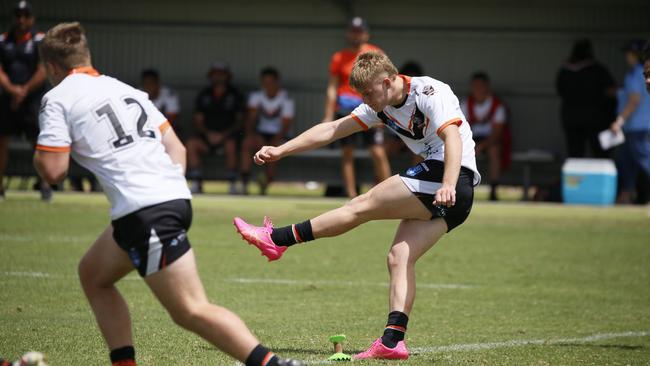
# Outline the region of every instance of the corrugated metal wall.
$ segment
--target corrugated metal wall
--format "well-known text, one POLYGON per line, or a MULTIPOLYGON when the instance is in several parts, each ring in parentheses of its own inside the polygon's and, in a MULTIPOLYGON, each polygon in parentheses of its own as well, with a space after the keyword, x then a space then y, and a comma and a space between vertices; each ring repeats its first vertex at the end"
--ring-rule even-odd
MULTIPOLYGON (((237 85, 246 90, 256 87, 258 70, 265 65, 275 65, 283 72, 285 84, 297 101, 297 131, 303 130, 322 117, 324 93, 330 54, 344 45, 344 25, 350 11, 368 18, 372 29, 372 42, 385 49, 397 65, 409 59, 421 62, 427 74, 450 83, 461 97, 466 92, 468 75, 475 70, 486 70, 492 75, 494 87, 511 107, 516 150, 536 148, 563 153, 564 143, 558 120, 558 102, 553 85, 557 68, 567 56, 573 39, 588 35, 594 41, 598 58, 608 65, 619 80, 625 71, 620 46, 627 38, 650 37, 650 2, 637 0, 526 1, 498 0, 488 2, 461 0, 450 2, 414 0, 390 1, 301 0, 223 2, 219 1, 117 1, 103 2, 65 0, 51 1, 32 1, 42 29, 61 21, 81 20, 87 28, 96 65, 102 72, 136 84, 141 68, 153 66, 160 69, 165 81, 180 92, 184 111, 181 121, 188 123, 195 93, 204 84, 207 67, 214 59, 231 62, 237 85)), ((2 0, 2 22, 7 26, 13 2, 2 0)))

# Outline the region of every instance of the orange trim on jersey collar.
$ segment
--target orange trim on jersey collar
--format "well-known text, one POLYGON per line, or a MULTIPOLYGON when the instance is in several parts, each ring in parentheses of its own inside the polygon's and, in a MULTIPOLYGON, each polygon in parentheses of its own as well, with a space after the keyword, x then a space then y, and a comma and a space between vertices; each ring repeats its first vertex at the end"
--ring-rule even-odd
POLYGON ((85 66, 87 67, 83 67, 73 68, 68 74, 68 75, 77 74, 86 74, 92 76, 100 76, 100 73, 95 69, 91 66, 85 66))
POLYGON ((406 75, 399 74, 399 78, 400 77, 405 81, 407 90, 407 95, 410 94, 411 82, 411 77, 410 77, 406 75))
POLYGON ((44 151, 48 152, 52 152, 63 153, 72 151, 70 146, 59 147, 51 146, 40 145, 36 144, 36 150, 44 151))

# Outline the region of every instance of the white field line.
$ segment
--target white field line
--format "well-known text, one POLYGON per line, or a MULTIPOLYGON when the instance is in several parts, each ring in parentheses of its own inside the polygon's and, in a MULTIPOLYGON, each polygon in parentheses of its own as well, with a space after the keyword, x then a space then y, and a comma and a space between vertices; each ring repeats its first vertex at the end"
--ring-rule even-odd
MULTIPOLYGON (((45 272, 16 271, 10 271, 6 272, 1 272, 0 276, 11 277, 24 277, 37 278, 60 279, 76 279, 79 277, 75 275, 68 275, 52 274, 45 272)), ((140 281, 141 279, 139 276, 131 274, 121 279, 120 281, 140 281)))
MULTIPOLYGON (((496 342, 461 344, 457 344, 429 347, 420 347, 411 349, 412 354, 421 354, 451 352, 464 352, 495 349, 500 348, 508 348, 535 345, 552 345, 578 343, 587 343, 619 338, 633 338, 650 336, 650 331, 639 331, 635 332, 629 331, 628 332, 612 333, 601 333, 583 337, 551 339, 513 340, 496 342)), ((240 283, 261 283, 298 285, 319 283, 330 284, 359 285, 364 283, 358 282, 316 281, 278 280, 264 279, 240 279, 231 279, 225 281, 240 283)), ((46 278, 66 278, 75 276, 69 276, 53 275, 43 272, 3 272, 4 276, 21 277, 46 278)), ((307 361, 307 364, 329 364, 333 363, 332 361, 322 360, 307 361)), ((129 276, 124 278, 127 280, 140 280, 137 276, 129 276)), ((469 286, 461 285, 458 286, 465 286, 460 288, 466 288, 469 286)), ((442 287, 445 288, 458 288, 460 287, 442 287)), ((374 284, 377 285, 386 286, 386 284, 374 284)))
MULTIPOLYGON (((323 285, 346 286, 371 286, 388 287, 388 283, 376 282, 348 281, 318 280, 303 280, 281 279, 242 278, 232 278, 224 280, 226 282, 248 284, 263 284, 286 285, 323 285)), ((429 284, 425 283, 423 284, 417 284, 417 288, 444 289, 468 289, 473 288, 476 286, 459 284, 429 284)))
MULTIPOLYGON (((388 287, 387 283, 358 282, 352 281, 330 281, 324 280, 314 281, 302 280, 280 279, 267 279, 245 278, 224 279, 225 282, 247 284, 267 284, 303 286, 306 285, 323 285, 346 286, 371 286, 388 287)), ((77 276, 71 275, 64 275, 52 274, 44 272, 12 271, 14 272, 2 272, 1 274, 8 277, 22 277, 45 278, 77 278, 77 276)), ((474 286, 455 284, 417 284, 418 288, 443 289, 466 289, 471 288, 474 286)), ((130 281, 141 280, 137 275, 130 275, 121 279, 130 281)))
POLYGON ((497 342, 462 344, 455 344, 443 346, 426 347, 415 348, 411 351, 415 354, 437 353, 446 352, 463 352, 470 351, 487 350, 499 348, 507 348, 534 345, 552 345, 576 343, 587 343, 611 339, 641 337, 650 336, 650 331, 633 332, 612 333, 601 333, 583 337, 570 338, 548 339, 518 340, 513 340, 497 342))
POLYGON ((3 272, 4 277, 5 276, 14 277, 25 277, 44 278, 48 278, 52 276, 48 273, 42 272, 19 272, 15 271, 13 272, 3 272))
MULTIPOLYGON (((412 355, 420 354, 424 354, 450 352, 462 352, 486 350, 501 348, 506 348, 519 347, 533 345, 554 345, 572 343, 588 343, 611 339, 624 338, 633 338, 650 336, 650 331, 644 331, 636 332, 628 331, 630 332, 612 333, 601 333, 583 337, 551 339, 519 340, 514 340, 498 342, 479 343, 467 344, 456 344, 443 346, 429 347, 423 347, 411 349, 412 355)), ((312 360, 304 362, 310 365, 318 365, 333 364, 333 361, 325 360, 312 360)))
POLYGON ((37 244, 45 243, 86 243, 90 244, 95 240, 91 237, 80 236, 52 235, 47 235, 43 236, 35 235, 24 235, 4 234, 0 234, 0 243, 7 242, 25 242, 37 244))

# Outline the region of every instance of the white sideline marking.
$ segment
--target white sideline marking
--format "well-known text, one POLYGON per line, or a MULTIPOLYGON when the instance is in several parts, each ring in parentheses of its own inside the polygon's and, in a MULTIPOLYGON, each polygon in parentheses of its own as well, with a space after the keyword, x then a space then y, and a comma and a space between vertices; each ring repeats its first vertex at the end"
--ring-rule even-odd
MULTIPOLYGON (((631 332, 611 333, 601 333, 583 337, 552 339, 520 340, 514 340, 499 342, 480 343, 468 344, 458 344, 443 346, 416 348, 411 350, 413 355, 434 353, 451 352, 463 352, 512 347, 517 347, 533 345, 554 345, 568 343, 587 343, 618 338, 629 338, 650 336, 650 331, 631 332)), ((325 360, 309 360, 304 363, 312 365, 322 365, 335 363, 333 361, 325 360)))
POLYGON ((412 350, 414 354, 420 354, 442 352, 458 352, 473 351, 491 349, 516 347, 534 345, 554 345, 568 343, 586 343, 609 339, 622 338, 641 337, 650 336, 650 331, 635 332, 610 333, 604 333, 596 334, 584 337, 569 338, 551 339, 517 340, 513 340, 498 342, 479 343, 467 344, 458 344, 442 346, 413 348, 412 350))
MULTIPOLYGON (((377 282, 343 281, 317 280, 313 281, 307 280, 277 279, 244 278, 232 278, 224 280, 227 282, 247 284, 266 284, 289 285, 328 285, 351 286, 373 286, 388 287, 388 283, 377 282)), ((417 288, 444 289, 468 289, 476 286, 457 284, 428 284, 417 284, 417 288)))
MULTIPOLYGON (((41 272, 12 271, 8 272, 2 272, 1 275, 9 277, 29 277, 33 278, 68 279, 76 279, 79 277, 75 275, 66 275, 52 274, 45 272, 41 272)), ((131 274, 124 277, 119 281, 140 281, 141 279, 139 276, 131 274)))
POLYGON ((6 272, 2 273, 6 276, 19 277, 37 277, 39 278, 50 277, 52 276, 48 273, 40 272, 6 272))
POLYGON ((28 242, 38 244, 45 242, 50 243, 91 243, 95 240, 91 237, 79 236, 72 236, 66 235, 62 236, 58 235, 47 235, 43 236, 37 235, 22 235, 4 234, 0 234, 0 242, 28 242))

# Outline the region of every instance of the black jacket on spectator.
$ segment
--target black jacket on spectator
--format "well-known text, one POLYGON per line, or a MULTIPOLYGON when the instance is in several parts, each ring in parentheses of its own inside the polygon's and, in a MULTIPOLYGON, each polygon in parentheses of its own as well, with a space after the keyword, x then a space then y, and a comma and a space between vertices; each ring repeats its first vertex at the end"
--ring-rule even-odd
POLYGON ((584 142, 589 142, 595 155, 602 156, 603 152, 600 148, 597 139, 597 133, 607 128, 615 118, 616 108, 616 98, 608 94, 608 90, 615 88, 615 82, 609 71, 602 65, 593 59, 589 59, 574 63, 568 62, 561 67, 557 76, 556 87, 561 100, 561 121, 567 137, 569 156, 576 157, 584 156, 584 142))

